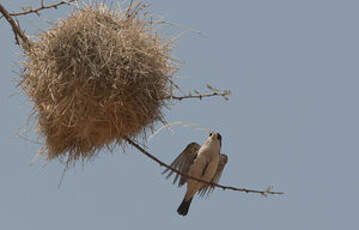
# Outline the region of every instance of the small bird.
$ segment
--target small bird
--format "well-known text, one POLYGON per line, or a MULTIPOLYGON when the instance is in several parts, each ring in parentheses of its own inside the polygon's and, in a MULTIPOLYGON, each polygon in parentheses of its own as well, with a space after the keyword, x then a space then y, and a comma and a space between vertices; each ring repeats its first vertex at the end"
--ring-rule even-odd
MULTIPOLYGON (((228 159, 227 155, 220 153, 222 142, 222 136, 218 133, 210 132, 209 136, 202 146, 194 142, 190 143, 176 159, 171 163, 171 167, 174 168, 187 175, 213 183, 218 183, 228 159)), ((202 198, 205 194, 209 195, 213 191, 215 187, 185 177, 178 174, 174 177, 173 183, 175 184, 180 177, 178 185, 180 187, 186 183, 187 183, 187 190, 183 200, 177 210, 179 215, 186 216, 188 212, 193 197, 197 192, 202 198)), ((162 174, 169 172, 166 178, 168 179, 174 172, 167 169, 162 174)))

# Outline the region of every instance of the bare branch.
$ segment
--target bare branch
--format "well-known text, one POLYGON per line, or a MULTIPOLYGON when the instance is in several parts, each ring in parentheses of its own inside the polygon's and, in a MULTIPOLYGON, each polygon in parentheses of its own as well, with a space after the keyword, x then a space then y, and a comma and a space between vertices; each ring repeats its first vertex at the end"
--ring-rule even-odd
POLYGON ((240 192, 251 193, 255 193, 260 194, 264 196, 271 194, 276 195, 274 194, 280 195, 285 193, 281 192, 274 192, 269 189, 261 191, 262 190, 255 190, 243 188, 239 188, 231 186, 226 186, 214 183, 213 183, 200 179, 187 175, 180 171, 168 165, 157 158, 148 152, 139 145, 130 139, 126 137, 126 141, 137 149, 151 159, 156 162, 161 166, 163 166, 182 176, 207 184, 211 186, 215 186, 216 187, 221 188, 224 190, 231 190, 240 192))
POLYGON ((201 100, 203 98, 207 97, 220 96, 224 97, 228 95, 228 93, 226 92, 221 93, 215 92, 207 94, 192 95, 190 94, 191 95, 181 96, 170 96, 163 99, 175 99, 180 101, 184 99, 197 98, 201 100))
POLYGON ((15 36, 16 43, 17 45, 21 45, 19 41, 18 37, 20 37, 24 44, 22 44, 26 46, 24 47, 23 45, 24 49, 28 44, 29 46, 30 42, 26 35, 25 34, 21 29, 18 23, 16 23, 14 19, 11 16, 7 10, 0 4, 0 11, 7 21, 8 21, 12 28, 13 32, 15 36))
POLYGON ((38 15, 39 15, 39 11, 52 8, 57 9, 57 7, 58 7, 65 4, 70 5, 70 3, 77 1, 78 0, 66 0, 60 1, 60 2, 45 6, 43 0, 41 0, 40 6, 38 8, 25 10, 25 11, 15 13, 11 13, 8 15, 13 16, 20 16, 34 13, 38 15))

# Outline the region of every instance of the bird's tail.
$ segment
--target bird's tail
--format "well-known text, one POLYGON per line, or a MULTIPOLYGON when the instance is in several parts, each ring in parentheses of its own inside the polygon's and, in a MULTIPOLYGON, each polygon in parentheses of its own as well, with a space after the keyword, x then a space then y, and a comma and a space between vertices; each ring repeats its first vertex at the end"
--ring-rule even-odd
POLYGON ((182 202, 178 208, 177 211, 179 215, 186 216, 188 212, 192 199, 192 197, 190 200, 186 200, 185 197, 182 202))

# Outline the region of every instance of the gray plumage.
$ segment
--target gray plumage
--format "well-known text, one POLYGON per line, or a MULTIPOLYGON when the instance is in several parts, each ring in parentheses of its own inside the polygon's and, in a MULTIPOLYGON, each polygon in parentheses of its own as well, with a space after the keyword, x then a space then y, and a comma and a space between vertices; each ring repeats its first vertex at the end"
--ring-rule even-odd
MULTIPOLYGON (((198 144, 194 142, 191 143, 187 145, 187 146, 177 158, 172 162, 170 166, 186 174, 187 174, 190 168, 190 167, 193 163, 201 146, 198 144)), ((179 174, 175 173, 175 176, 173 182, 174 185, 180 176, 179 184, 178 182, 178 187, 180 187, 185 184, 185 178, 179 174)), ((169 171, 168 175, 166 177, 167 180, 174 172, 168 169, 167 169, 162 172, 163 175, 169 171)))

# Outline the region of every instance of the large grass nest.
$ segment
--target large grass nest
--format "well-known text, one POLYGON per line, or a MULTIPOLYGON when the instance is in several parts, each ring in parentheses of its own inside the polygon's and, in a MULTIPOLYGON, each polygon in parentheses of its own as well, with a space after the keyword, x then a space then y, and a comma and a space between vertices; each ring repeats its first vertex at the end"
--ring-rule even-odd
POLYGON ((70 16, 57 22, 49 31, 41 33, 31 43, 31 47, 25 51, 25 70, 21 77, 20 86, 34 103, 33 109, 37 122, 37 129, 44 142, 40 152, 50 160, 56 158, 66 159, 67 163, 91 158, 99 152, 103 147, 111 147, 117 144, 121 145, 126 138, 137 138, 144 135, 157 121, 165 121, 161 110, 166 104, 166 100, 171 96, 172 78, 175 68, 170 53, 171 47, 170 43, 163 40, 156 32, 150 18, 143 14, 139 14, 144 5, 138 5, 125 9, 110 9, 101 3, 74 10, 70 16))

